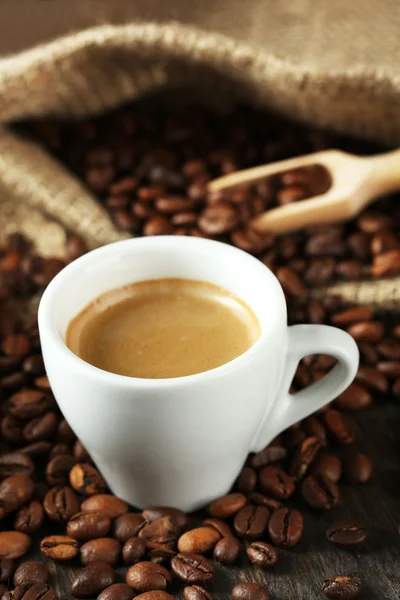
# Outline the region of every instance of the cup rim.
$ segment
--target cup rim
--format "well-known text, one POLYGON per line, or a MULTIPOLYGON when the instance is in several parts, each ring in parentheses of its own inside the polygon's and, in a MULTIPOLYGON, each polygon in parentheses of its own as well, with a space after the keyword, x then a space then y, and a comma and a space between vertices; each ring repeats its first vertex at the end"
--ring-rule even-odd
MULTIPOLYGON (((192 383, 199 383, 205 380, 211 380, 230 373, 251 363, 263 342, 270 332, 263 328, 257 341, 246 351, 232 360, 212 369, 195 374, 168 378, 141 378, 122 375, 103 370, 85 361, 70 350, 58 331, 54 322, 52 308, 63 288, 63 279, 72 272, 76 271, 92 261, 94 256, 99 260, 110 252, 117 251, 132 245, 143 246, 165 243, 186 246, 213 246, 233 254, 257 268, 262 276, 268 278, 271 285, 282 300, 284 317, 287 313, 285 297, 281 285, 272 271, 258 259, 246 252, 238 248, 222 242, 205 238, 166 235, 126 239, 111 243, 92 250, 70 263, 57 274, 46 288, 40 300, 38 311, 38 321, 40 338, 45 337, 51 345, 56 346, 61 360, 72 364, 78 369, 98 378, 103 379, 106 384, 114 383, 129 388, 135 387, 150 388, 170 387, 192 383)), ((276 320, 271 319, 271 330, 276 320)))

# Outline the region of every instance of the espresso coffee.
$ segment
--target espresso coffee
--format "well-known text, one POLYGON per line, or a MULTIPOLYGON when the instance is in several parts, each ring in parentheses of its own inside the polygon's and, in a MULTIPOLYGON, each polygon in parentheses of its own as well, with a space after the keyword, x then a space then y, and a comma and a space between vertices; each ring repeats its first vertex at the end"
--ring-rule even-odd
POLYGON ((249 349, 260 336, 260 326, 252 310, 239 298, 225 289, 206 282, 183 279, 161 279, 135 283, 112 290, 98 297, 82 310, 69 324, 66 337, 67 346, 83 360, 105 371, 127 376, 145 378, 170 378, 190 375, 210 370, 231 361, 249 349))

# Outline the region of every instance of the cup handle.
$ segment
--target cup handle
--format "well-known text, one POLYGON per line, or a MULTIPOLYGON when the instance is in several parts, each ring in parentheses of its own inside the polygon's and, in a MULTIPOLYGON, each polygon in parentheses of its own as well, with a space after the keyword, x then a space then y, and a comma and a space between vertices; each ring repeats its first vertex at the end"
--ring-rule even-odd
POLYGON ((359 351, 354 339, 347 333, 337 328, 324 325, 296 325, 288 328, 288 350, 283 378, 273 406, 264 419, 256 435, 252 451, 257 452, 261 450, 275 437, 284 430, 317 410, 332 400, 345 390, 353 380, 357 372, 359 360, 359 351), (304 357, 313 354, 324 354, 334 356, 338 361, 334 368, 320 380, 300 391, 289 395, 289 389, 299 362, 304 357))

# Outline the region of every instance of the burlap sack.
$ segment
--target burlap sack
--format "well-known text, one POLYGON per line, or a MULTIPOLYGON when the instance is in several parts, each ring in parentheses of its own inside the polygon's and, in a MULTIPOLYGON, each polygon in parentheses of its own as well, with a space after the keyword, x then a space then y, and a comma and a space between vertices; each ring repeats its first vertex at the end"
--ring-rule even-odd
POLYGON ((101 26, 62 38, 0 61, 0 195, 1 199, 0 226, 4 233, 19 227, 34 239, 43 254, 62 254, 66 228, 83 235, 90 248, 125 237, 114 226, 107 215, 85 188, 35 144, 24 141, 6 129, 7 122, 22 119, 47 116, 77 117, 101 112, 156 89, 184 84, 198 87, 204 94, 209 89, 225 98, 246 100, 251 103, 270 107, 303 121, 387 143, 396 141, 400 133, 400 80, 383 70, 362 68, 340 72, 323 72, 278 59, 261 48, 215 33, 173 23, 164 25, 145 23, 119 26, 101 26))

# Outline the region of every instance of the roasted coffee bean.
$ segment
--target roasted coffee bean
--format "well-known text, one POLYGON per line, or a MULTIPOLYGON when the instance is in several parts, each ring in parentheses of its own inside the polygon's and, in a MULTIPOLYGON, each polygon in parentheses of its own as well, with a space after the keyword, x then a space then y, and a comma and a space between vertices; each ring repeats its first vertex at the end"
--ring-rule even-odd
POLYGON ((49 455, 49 460, 50 460, 56 456, 60 455, 71 454, 71 452, 70 448, 67 444, 63 443, 57 443, 52 447, 50 452, 49 455))
POLYGON ((84 512, 99 512, 107 516, 111 519, 116 519, 128 512, 129 508, 128 504, 126 502, 119 498, 110 494, 97 494, 87 498, 82 504, 80 509, 84 512))
POLYGON ((373 264, 371 268, 371 274, 375 277, 383 277, 396 275, 400 273, 400 250, 390 250, 392 251, 385 252, 374 257, 373 264))
POLYGON ((11 452, 7 453, 0 454, 0 480, 15 475, 22 475, 31 476, 34 471, 34 465, 29 456, 21 452, 11 452))
POLYGON ((147 220, 143 227, 143 236, 164 235, 170 235, 173 231, 173 227, 170 222, 166 217, 160 216, 154 216, 147 220))
POLYGON ((369 458, 362 454, 358 454, 348 457, 344 463, 344 471, 346 479, 349 483, 357 485, 362 484, 368 482, 371 478, 373 469, 372 464, 369 458))
POLYGON ((206 527, 197 527, 199 528, 192 529, 181 535, 178 541, 178 550, 181 552, 186 552, 198 554, 204 554, 212 550, 221 537, 219 533, 214 528, 206 527))
POLYGON ((58 420, 56 414, 52 412, 49 412, 44 415, 31 420, 24 426, 23 433, 24 437, 27 442, 33 442, 41 440, 45 440, 53 436, 54 432, 56 431, 58 420))
POLYGON ((383 361, 378 363, 377 367, 380 372, 390 377, 400 377, 400 361, 383 361))
POLYGON ((37 417, 41 415, 49 409, 51 405, 49 398, 46 394, 40 391, 27 389, 22 391, 18 392, 11 396, 8 402, 8 413, 14 417, 25 420, 29 420, 37 417))
POLYGON ((337 275, 343 279, 355 281, 361 278, 363 274, 363 265, 361 261, 356 259, 350 260, 345 260, 338 263, 335 270, 337 275))
POLYGON ((352 600, 358 596, 361 590, 361 583, 354 577, 340 575, 328 578, 323 583, 322 590, 325 596, 331 600, 352 600))
POLYGON ((23 428, 22 424, 19 420, 14 417, 10 415, 6 415, 1 421, 0 427, 1 439, 10 443, 19 445, 24 442, 23 435, 23 428))
POLYGON ((349 548, 357 547, 364 543, 367 537, 366 528, 362 523, 356 521, 342 520, 333 523, 327 530, 326 534, 329 541, 338 546, 349 548))
POLYGON ((363 409, 370 405, 372 401, 372 397, 368 390, 361 385, 357 383, 353 382, 344 392, 342 392, 335 401, 335 405, 342 409, 346 410, 350 410, 354 411, 363 409))
POLYGON ((26 475, 14 475, 3 480, 0 484, 0 505, 6 515, 7 514, 18 509, 30 500, 34 492, 34 484, 31 478, 26 475))
POLYGON ((49 485, 56 486, 60 487, 68 484, 70 470, 72 469, 76 462, 76 460, 72 455, 68 454, 64 454, 56 456, 50 460, 46 467, 46 480, 49 485))
POLYGON ((378 233, 374 235, 371 241, 371 253, 374 255, 381 254, 391 250, 395 250, 399 248, 399 243, 397 237, 393 233, 389 232, 382 233, 378 233))
POLYGON ((383 393, 387 392, 389 386, 387 378, 381 373, 378 369, 371 366, 361 365, 358 370, 356 377, 356 380, 371 389, 376 390, 383 393))
POLYGON ((132 565, 140 561, 144 555, 146 551, 146 545, 145 541, 137 537, 132 537, 126 541, 124 545, 122 550, 122 554, 124 562, 128 565, 132 565))
POLYGON ((213 554, 214 559, 221 563, 226 565, 230 565, 236 563, 240 556, 241 546, 239 541, 236 537, 228 536, 230 537, 225 537, 219 540, 215 546, 213 554))
POLYGON ((377 349, 380 355, 387 359, 397 361, 395 360, 400 360, 400 341, 394 339, 386 338, 381 341, 377 346, 377 349))
POLYGON ((78 542, 74 539, 63 535, 53 535, 43 538, 39 547, 46 558, 49 558, 55 561, 67 561, 76 557, 79 550, 78 542))
POLYGON ((271 517, 268 526, 269 535, 272 541, 276 546, 284 548, 289 548, 298 544, 302 536, 303 530, 303 517, 297 510, 285 508, 281 508, 274 512, 271 517))
POLYGON ((14 572, 15 566, 15 564, 13 560, 9 558, 0 558, 0 583, 6 582, 7 583, 11 578, 14 572))
POLYGON ((276 271, 276 275, 284 291, 288 296, 293 297, 299 299, 304 298, 307 292, 307 289, 300 278, 295 271, 287 267, 279 267, 276 271))
POLYGON ((154 590, 156 591, 147 592, 140 594, 136 597, 140 600, 175 600, 174 596, 171 595, 164 591, 160 590, 154 590))
POLYGON ((1 345, 1 349, 7 356, 16 357, 23 357, 30 353, 31 347, 31 343, 29 337, 25 334, 11 334, 6 336, 1 345))
POLYGON ((141 528, 138 535, 146 542, 148 548, 156 548, 160 545, 164 545, 168 547, 175 544, 180 532, 180 529, 174 516, 167 516, 150 523, 141 528))
POLYGON ((307 191, 304 187, 292 185, 291 186, 285 187, 278 191, 277 196, 277 200, 279 205, 283 206, 287 204, 301 200, 307 197, 307 191))
POLYGON ((368 342, 358 342, 358 345, 362 361, 370 365, 376 365, 379 359, 377 350, 375 345, 368 342))
POLYGON ((330 434, 338 443, 347 445, 354 442, 355 437, 353 429, 348 421, 337 411, 333 409, 330 409, 323 413, 322 418, 325 426, 330 434))
POLYGON ((245 505, 247 501, 244 494, 238 493, 233 493, 222 497, 215 500, 209 505, 208 510, 209 514, 213 517, 222 519, 226 519, 234 515, 245 505))
POLYGON ((260 473, 260 485, 263 492, 268 495, 279 500, 284 500, 290 497, 294 491, 295 487, 293 479, 286 472, 279 468, 274 466, 265 466, 260 473))
POLYGON ((21 564, 16 570, 14 574, 13 581, 14 586, 30 586, 36 584, 42 584, 47 582, 49 577, 49 573, 48 569, 46 565, 37 561, 28 561, 21 564))
POLYGON ((119 541, 112 538, 103 537, 90 540, 81 546, 80 551, 80 559, 82 564, 86 565, 97 562, 104 562, 113 566, 117 564, 118 562, 121 550, 121 545, 119 541))
POLYGON ((90 456, 86 449, 80 441, 81 440, 76 440, 76 441, 73 447, 73 455, 78 462, 86 462, 90 460, 90 456))
POLYGON ((41 355, 31 355, 26 358, 23 363, 23 370, 28 374, 37 376, 41 375, 45 373, 44 363, 41 355))
POLYGON ((191 586, 185 586, 183 593, 184 600, 213 600, 212 597, 207 590, 205 590, 202 586, 196 585, 191 586))
POLYGON ((287 455, 287 451, 284 447, 280 446, 276 446, 270 445, 259 452, 250 456, 250 465, 255 468, 259 468, 285 459, 287 455))
POLYGON ((23 595, 23 600, 56 600, 54 589, 46 583, 38 583, 29 588, 23 595))
MULTIPOLYGON (((116 519, 114 523, 113 530, 113 534, 120 542, 125 543, 129 539, 133 537, 137 536, 141 528, 147 523, 141 515, 136 513, 128 513, 122 515, 116 519)), ((89 500, 93 499, 94 497, 90 498, 89 500)), ((87 501, 83 502, 86 504, 87 501)))
POLYGON ((22 586, 18 586, 12 590, 5 591, 1 597, 1 600, 22 600, 23 597, 27 589, 22 586))
POLYGON ((0 389, 4 392, 8 394, 12 393, 25 386, 27 382, 27 377, 25 373, 21 372, 16 372, 3 377, 0 380, 0 389))
POLYGON ((116 573, 112 567, 106 563, 99 562, 88 565, 78 573, 71 583, 71 595, 77 598, 84 598, 97 595, 110 586, 116 583, 117 577, 116 573))
POLYGON ((27 535, 21 532, 15 531, 2 531, 0 534, 0 559, 18 559, 25 555, 28 551, 31 545, 31 538, 27 535))
POLYGON ((274 566, 277 562, 278 558, 278 554, 275 548, 268 544, 264 542, 260 541, 255 541, 250 544, 246 549, 247 555, 251 563, 258 565, 264 569, 268 569, 274 566))
POLYGON ((58 428, 57 441, 58 442, 62 443, 71 444, 75 441, 76 437, 73 431, 68 423, 64 418, 60 423, 58 428))
POLYGON ((372 234, 384 231, 390 231, 393 226, 393 221, 389 216, 379 212, 370 210, 363 213, 358 217, 357 222, 359 229, 365 233, 372 234))
POLYGON ((308 470, 310 465, 317 454, 321 446, 320 441, 317 437, 308 437, 299 446, 292 460, 289 473, 296 482, 300 481, 304 476, 308 470))
POLYGON ((66 522, 79 511, 80 506, 78 498, 71 488, 67 487, 56 487, 49 490, 44 499, 43 505, 47 515, 52 521, 59 522, 66 522))
POLYGON ((342 474, 342 464, 340 459, 336 456, 332 454, 325 454, 327 455, 318 456, 311 466, 310 470, 312 475, 320 474, 328 478, 335 483, 338 482, 342 474))
POLYGON ((314 416, 311 416, 304 420, 303 425, 304 429, 309 436, 316 437, 319 441, 321 447, 325 447, 327 444, 327 440, 326 431, 324 427, 320 421, 314 416))
POLYGON ((319 473, 313 475, 309 475, 303 482, 301 488, 301 492, 304 500, 310 507, 319 510, 329 510, 333 508, 337 505, 339 498, 339 491, 335 483, 330 479, 319 473))
POLYGON ((239 536, 248 538, 249 539, 256 539, 262 536, 267 527, 270 514, 269 510, 264 506, 259 506, 247 505, 240 510, 236 515, 234 521, 234 526, 235 530, 239 536))
POLYGON ((89 541, 93 539, 105 537, 109 531, 111 526, 111 520, 108 515, 98 512, 80 512, 75 514, 69 519, 66 530, 67 535, 81 542, 89 541))
POLYGON ((142 513, 142 515, 145 520, 149 522, 152 522, 166 516, 172 516, 176 521, 178 525, 181 529, 185 528, 188 522, 188 518, 186 514, 182 511, 178 509, 169 507, 151 507, 153 508, 145 509, 142 513))
POLYGON ((87 247, 85 242, 80 236, 76 235, 70 235, 67 240, 66 245, 66 250, 69 261, 73 261, 87 252, 87 247))
POLYGON ((229 537, 233 536, 232 530, 229 525, 225 522, 219 519, 212 518, 208 518, 203 521, 203 525, 207 527, 214 529, 219 533, 221 537, 229 537))
POLYGON ((384 327, 382 323, 378 321, 361 321, 350 325, 347 329, 347 331, 356 341, 377 342, 381 340, 384 334, 384 327))
POLYGON ((39 458, 39 459, 48 456, 53 447, 52 443, 48 441, 39 441, 29 444, 21 448, 21 452, 29 457, 34 459, 39 458))
POLYGON ((221 202, 219 203, 208 207, 203 211, 199 217, 198 222, 200 229, 207 234, 215 236, 227 233, 233 231, 238 224, 240 219, 238 211, 233 205, 228 202, 221 202))
POLYGON ((171 567, 173 572, 178 578, 186 583, 194 584, 199 583, 208 583, 214 576, 214 570, 212 564, 202 556, 190 553, 179 553, 171 559, 171 567))
POLYGON ((237 478, 235 486, 238 490, 240 492, 247 495, 255 490, 257 483, 257 473, 253 468, 249 467, 244 467, 239 475, 239 477, 237 478))
POLYGON ((160 546, 157 548, 152 549, 147 552, 147 560, 157 564, 161 564, 167 562, 176 555, 176 552, 165 546, 160 546))
POLYGON ((256 492, 253 493, 248 496, 249 503, 250 502, 253 504, 267 507, 272 513, 282 507, 282 503, 273 498, 264 495, 256 492))
POLYGON ((72 467, 69 476, 69 478, 71 485, 77 492, 86 496, 91 496, 103 493, 106 489, 106 484, 103 478, 97 470, 97 469, 88 463, 78 463, 72 467))
POLYGON ((120 583, 115 583, 106 588, 102 591, 98 597, 98 600, 131 600, 134 598, 135 594, 134 590, 126 584, 120 583))
POLYGON ((346 252, 346 248, 341 232, 338 228, 334 227, 330 228, 326 227, 324 228, 320 228, 317 233, 315 233, 309 236, 305 246, 305 251, 306 255, 311 257, 320 256, 343 257, 346 252))
POLYGON ((163 566, 148 562, 140 562, 130 567, 126 575, 126 581, 128 585, 136 591, 140 593, 156 590, 166 590, 168 585, 172 580, 170 573, 163 566))
POLYGON ((270 598, 267 589, 263 586, 256 583, 250 582, 243 582, 245 583, 240 583, 235 586, 232 591, 232 600, 269 600, 270 598))
POLYGON ((33 499, 29 504, 20 508, 15 517, 14 524, 14 528, 18 531, 30 535, 39 530, 44 521, 44 511, 41 503, 33 499))

